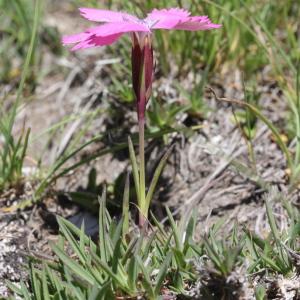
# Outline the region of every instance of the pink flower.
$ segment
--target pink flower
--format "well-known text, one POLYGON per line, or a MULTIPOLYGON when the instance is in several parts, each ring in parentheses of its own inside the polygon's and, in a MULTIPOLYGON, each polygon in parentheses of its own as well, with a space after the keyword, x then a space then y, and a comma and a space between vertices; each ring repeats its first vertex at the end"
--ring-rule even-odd
POLYGON ((165 29, 186 30, 191 31, 206 30, 218 28, 222 25, 217 24, 213 24, 207 16, 190 16, 190 12, 183 9, 175 8, 165 9, 159 10, 155 9, 144 19, 140 19, 127 13, 87 8, 79 8, 80 12, 83 17, 91 21, 105 23, 88 29, 85 32, 73 35, 63 37, 62 41, 64 45, 71 44, 76 44, 71 50, 75 50, 97 46, 109 45, 115 42, 125 33, 139 33, 139 35, 150 34, 155 29, 165 29))
POLYGON ((146 104, 150 97, 153 74, 153 52, 151 40, 151 34, 154 29, 180 30, 197 31, 218 28, 222 25, 212 23, 207 16, 190 16, 190 12, 183 9, 175 8, 165 9, 159 10, 155 9, 144 19, 140 19, 127 13, 87 8, 79 8, 81 15, 88 20, 102 23, 101 25, 92 27, 81 33, 63 37, 62 42, 64 45, 71 44, 75 44, 72 49, 73 51, 97 46, 109 45, 115 42, 123 35, 127 33, 131 34, 133 43, 132 50, 132 73, 133 87, 137 102, 138 119, 144 121, 146 104))

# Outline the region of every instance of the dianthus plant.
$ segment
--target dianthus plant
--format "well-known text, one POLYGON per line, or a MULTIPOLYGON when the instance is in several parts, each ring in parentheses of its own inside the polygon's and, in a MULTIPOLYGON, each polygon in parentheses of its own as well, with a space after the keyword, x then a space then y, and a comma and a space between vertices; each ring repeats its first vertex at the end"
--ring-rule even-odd
POLYGON ((145 178, 144 137, 145 117, 146 105, 150 98, 153 78, 154 74, 154 65, 152 41, 152 34, 154 29, 198 31, 218 28, 222 25, 217 24, 213 24, 207 16, 191 16, 190 12, 183 9, 176 8, 164 9, 159 10, 155 9, 148 14, 146 18, 142 19, 127 13, 88 8, 79 8, 81 15, 88 20, 101 23, 99 25, 92 27, 81 33, 63 37, 62 41, 64 45, 70 44, 74 44, 72 51, 100 46, 109 45, 115 42, 124 34, 130 34, 132 41, 132 50, 131 54, 132 68, 132 81, 133 89, 136 100, 137 113, 139 128, 139 165, 138 170, 133 164, 134 178, 138 201, 139 215, 139 226, 143 227, 148 217, 150 203, 153 191, 153 185, 146 195, 145 178))

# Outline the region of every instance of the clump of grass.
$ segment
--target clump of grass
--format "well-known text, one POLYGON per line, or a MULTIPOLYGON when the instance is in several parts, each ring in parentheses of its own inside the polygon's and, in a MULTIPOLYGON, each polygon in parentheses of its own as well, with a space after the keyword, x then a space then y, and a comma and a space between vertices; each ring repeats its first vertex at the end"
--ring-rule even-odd
POLYGON ((146 231, 141 231, 139 236, 133 231, 128 231, 128 227, 124 225, 129 212, 125 209, 123 217, 118 221, 110 217, 105 205, 105 193, 100 201, 99 220, 99 237, 96 242, 84 234, 84 223, 80 229, 62 218, 58 218, 60 229, 60 235, 58 243, 51 245, 56 257, 54 261, 44 262, 31 258, 30 269, 31 290, 27 288, 24 282, 18 287, 10 283, 8 285, 14 293, 25 299, 49 299, 58 297, 58 299, 105 299, 119 297, 127 297, 134 298, 141 297, 152 300, 174 295, 174 290, 182 291, 183 281, 192 276, 187 272, 188 268, 187 251, 191 251, 190 244, 194 229, 189 227, 188 235, 185 241, 177 232, 172 231, 167 233, 162 229, 154 229, 150 235, 146 235, 146 231))
MULTIPOLYGON (((9 185, 17 183, 22 177, 22 169, 27 149, 29 139, 30 129, 23 131, 18 139, 16 139, 13 133, 13 128, 19 106, 24 88, 26 80, 30 72, 30 67, 34 52, 38 29, 40 14, 40 2, 36 1, 32 31, 30 35, 30 42, 23 69, 20 83, 17 92, 16 98, 9 112, 8 113, 2 110, 0 112, 0 135, 3 139, 3 145, 0 149, 0 190, 9 185)), ((23 8, 17 0, 14 4, 20 11, 23 16, 23 8)))
MULTIPOLYGON (((4 0, 0 2, 0 10, 6 13, 2 15, 2 21, 3 31, 1 32, 3 36, 3 43, 0 48, 0 53, 2 58, 0 66, 2 70, 1 74, 0 81, 5 82, 12 82, 21 76, 21 66, 12 64, 20 57, 23 62, 27 54, 27 48, 32 38, 32 33, 34 29, 34 9, 35 11, 34 1, 27 3, 23 0, 10 1, 8 0, 4 0)), ((31 79, 31 85, 34 81, 34 72, 33 67, 37 58, 38 54, 36 50, 37 38, 37 32, 35 35, 35 41, 32 48, 27 73, 27 79, 31 79)))

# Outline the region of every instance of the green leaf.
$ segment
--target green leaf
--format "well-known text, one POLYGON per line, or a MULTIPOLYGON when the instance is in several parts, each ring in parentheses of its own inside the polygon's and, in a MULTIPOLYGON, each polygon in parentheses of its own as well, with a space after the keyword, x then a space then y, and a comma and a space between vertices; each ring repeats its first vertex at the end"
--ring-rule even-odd
MULTIPOLYGON (((26 297, 24 295, 25 293, 25 291, 21 288, 23 287, 19 287, 7 280, 5 282, 7 287, 14 293, 20 296, 23 296, 26 298, 26 297)), ((27 289, 26 286, 25 289, 27 289)), ((29 299, 31 298, 27 298, 28 299, 29 299)), ((27 292, 28 294, 28 291, 27 292)))
POLYGON ((274 237, 279 253, 280 260, 280 264, 282 264, 282 269, 285 269, 290 267, 290 263, 287 255, 285 251, 282 247, 280 240, 280 235, 275 219, 273 212, 271 208, 268 200, 267 199, 265 200, 266 210, 267 214, 271 231, 274 237))
POLYGON ((266 300, 267 298, 267 296, 265 288, 261 285, 260 284, 256 286, 255 289, 255 299, 258 300, 266 300))
POLYGON ((81 263, 84 265, 86 261, 86 256, 84 252, 74 237, 61 220, 62 220, 62 218, 58 216, 57 219, 59 226, 60 230, 71 246, 74 252, 78 257, 81 263))
POLYGON ((129 153, 132 167, 134 182, 135 185, 138 202, 140 208, 140 194, 139 177, 139 173, 136 156, 135 153, 132 141, 130 136, 128 136, 128 141, 129 153))
POLYGON ((102 196, 99 200, 100 207, 99 212, 99 240, 100 252, 100 256, 103 261, 108 261, 107 252, 107 243, 106 224, 107 226, 106 217, 106 207, 105 203, 106 199, 106 193, 105 188, 102 195, 102 196))
POLYGON ((178 267, 184 269, 186 265, 185 259, 183 254, 180 250, 176 249, 173 249, 175 259, 177 263, 178 267))
POLYGON ((98 195, 96 194, 84 191, 78 191, 74 192, 68 192, 67 195, 71 198, 72 202, 73 202, 86 209, 91 212, 94 212, 98 207, 97 199, 98 195))
MULTIPOLYGON (((113 250, 115 248, 117 244, 122 245, 118 243, 120 242, 118 241, 122 241, 122 227, 124 222, 122 217, 118 222, 118 223, 112 235, 112 246, 113 250)), ((120 248, 122 248, 121 245, 120 248)))
MULTIPOLYGON (((93 251, 95 252, 97 248, 96 244, 90 240, 90 238, 84 234, 83 236, 81 230, 82 229, 80 229, 68 220, 61 218, 59 218, 60 223, 63 223, 66 228, 73 234, 80 239, 80 238, 83 239, 85 244, 89 244, 92 250, 93 251)), ((62 249, 64 241, 62 241, 60 241, 60 246, 62 249)), ((64 237, 60 236, 58 237, 61 239, 64 237)))
POLYGON ((31 131, 29 127, 28 129, 25 136, 24 143, 22 147, 22 150, 21 155, 19 159, 20 163, 19 169, 20 175, 22 172, 22 168, 26 153, 28 145, 29 138, 30 132, 31 131))
POLYGON ((170 222, 173 233, 174 238, 176 246, 177 249, 181 251, 182 250, 182 246, 180 241, 180 237, 178 231, 178 230, 173 217, 171 212, 170 211, 168 207, 166 207, 166 211, 168 216, 169 222, 170 222))
POLYGON ((41 291, 41 287, 40 282, 36 274, 34 267, 31 264, 30 269, 30 277, 32 285, 34 297, 38 300, 42 300, 41 291))
POLYGON ((70 270, 64 265, 63 266, 64 278, 65 278, 67 282, 66 286, 68 290, 69 293, 71 293, 72 297, 79 300, 84 299, 83 293, 81 288, 79 284, 78 286, 78 280, 76 285, 73 284, 74 280, 74 274, 72 274, 70 270), (76 296, 73 296, 74 295, 76 296))
POLYGON ((294 243, 296 240, 300 235, 300 221, 298 221, 295 225, 291 227, 290 239, 290 243, 294 243))
POLYGON ((155 230, 155 232, 154 230, 148 238, 147 237, 145 248, 144 246, 143 256, 144 258, 149 256, 150 254, 151 248, 152 250, 153 243, 155 240, 156 235, 157 237, 157 230, 155 230))
POLYGON ((165 279, 172 257, 172 252, 169 252, 165 258, 165 259, 161 267, 156 279, 155 288, 154 292, 156 296, 158 296, 160 292, 163 282, 165 279))
POLYGON ((54 289, 55 289, 57 297, 55 297, 59 299, 60 300, 64 300, 63 291, 63 287, 61 283, 56 274, 54 276, 52 273, 49 267, 45 263, 45 269, 47 273, 47 274, 51 281, 54 289))
POLYGON ((113 271, 108 265, 108 264, 100 259, 99 258, 98 256, 94 255, 92 255, 95 263, 99 267, 105 272, 106 272, 109 277, 117 283, 122 290, 128 293, 130 293, 130 289, 128 287, 126 280, 125 274, 121 274, 119 271, 116 275, 113 271))
POLYGON ((265 200, 266 210, 269 222, 270 227, 273 235, 276 241, 278 241, 280 238, 280 236, 273 213, 268 200, 265 200))
POLYGON ((122 264, 125 265, 126 261, 132 256, 134 252, 134 248, 135 248, 138 242, 138 238, 136 237, 134 237, 130 242, 123 256, 122 260, 122 264))
POLYGON ((136 292, 137 288, 137 286, 138 268, 137 269, 138 265, 135 256, 132 256, 129 262, 128 267, 128 285, 131 291, 136 292))
POLYGON ((225 261, 226 259, 226 270, 228 274, 233 271, 235 264, 237 261, 239 255, 240 255, 242 248, 243 247, 235 247, 233 248, 229 248, 229 250, 226 254, 225 261))
MULTIPOLYGON (((22 288, 20 288, 22 292, 22 296, 24 297, 24 300, 31 300, 31 297, 28 290, 23 281, 20 282, 21 287, 22 288)), ((36 300, 38 300, 37 298, 36 300)))
POLYGON ((275 261, 274 261, 270 258, 267 256, 263 254, 261 254, 261 257, 266 264, 270 266, 269 267, 273 269, 273 271, 275 271, 279 273, 283 272, 282 271, 282 269, 277 265, 275 261))
MULTIPOLYGON (((79 244, 79 248, 81 253, 85 253, 85 226, 84 221, 83 219, 80 230, 79 244)), ((86 255, 84 255, 85 256, 84 258, 84 262, 86 259, 86 255)))
POLYGON ((207 238, 204 238, 204 246, 208 256, 213 262, 215 266, 223 275, 227 275, 219 255, 215 250, 213 246, 210 243, 207 238))
POLYGON ((77 276, 81 278, 87 282, 92 285, 95 283, 95 280, 91 274, 86 269, 81 266, 67 255, 64 251, 57 246, 55 244, 51 243, 51 247, 52 249, 59 258, 60 260, 64 262, 64 264, 70 268, 76 275, 77 276))
POLYGON ((146 211, 148 211, 156 186, 159 178, 163 169, 166 164, 169 157, 174 147, 175 146, 171 146, 166 152, 161 159, 156 169, 151 182, 147 195, 146 194, 145 207, 147 208, 146 211))
POLYGON ((139 256, 136 256, 136 259, 142 271, 143 275, 143 279, 142 283, 150 299, 155 299, 155 290, 153 289, 151 280, 147 270, 145 267, 143 262, 139 256))
POLYGON ((42 276, 42 294, 43 298, 41 299, 46 300, 50 300, 50 296, 48 288, 47 278, 45 268, 43 265, 42 276))
POLYGON ((158 237, 162 245, 164 245, 164 241, 162 239, 166 239, 168 238, 168 235, 164 229, 161 223, 161 221, 160 223, 151 211, 150 210, 150 214, 153 220, 155 225, 159 230, 160 234, 161 232, 162 238, 161 240, 161 237, 160 239, 158 235, 158 237))
POLYGON ((130 187, 130 182, 129 173, 127 173, 126 177, 125 188, 124 186, 123 203, 122 215, 123 221, 123 226, 122 230, 123 240, 125 243, 125 237, 127 233, 128 235, 129 229, 129 205, 130 187))
POLYGON ((244 231, 249 239, 256 244, 259 248, 263 250, 266 247, 267 241, 266 241, 262 239, 257 235, 249 230, 245 228, 244 227, 244 231))
MULTIPOLYGON (((121 237, 120 237, 113 246, 112 266, 112 271, 115 273, 117 273, 119 260, 120 260, 122 256, 121 245, 122 241, 121 237)), ((119 225, 120 224, 119 228, 122 228, 122 224, 120 221, 119 225)), ((121 230, 120 231, 121 233, 121 230)))
POLYGON ((109 280, 102 285, 101 288, 94 286, 90 295, 89 296, 88 300, 99 300, 114 299, 115 297, 111 288, 111 281, 109 280))
POLYGON ((195 214, 193 214, 190 219, 187 226, 185 233, 184 244, 184 253, 186 253, 188 249, 189 245, 192 241, 196 224, 196 221, 195 214))

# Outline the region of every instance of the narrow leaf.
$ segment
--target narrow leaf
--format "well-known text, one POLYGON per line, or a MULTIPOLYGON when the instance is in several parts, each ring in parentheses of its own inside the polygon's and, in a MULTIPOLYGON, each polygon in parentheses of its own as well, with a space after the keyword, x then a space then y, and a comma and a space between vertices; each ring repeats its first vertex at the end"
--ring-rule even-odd
POLYGON ((156 296, 158 296, 160 292, 163 282, 164 281, 170 264, 172 257, 172 252, 169 252, 166 257, 163 263, 157 276, 155 289, 154 292, 156 296))
POLYGON ((76 275, 84 280, 90 284, 93 285, 95 281, 92 275, 86 269, 81 266, 76 262, 69 257, 64 251, 57 246, 55 244, 51 243, 51 247, 52 249, 59 258, 59 259, 63 261, 65 265, 69 267, 76 275))
POLYGON ((100 252, 100 256, 103 261, 107 261, 107 249, 106 231, 106 211, 105 213, 106 207, 105 203, 106 199, 106 192, 104 188, 104 190, 102 196, 99 200, 100 207, 99 212, 99 238, 100 252))
POLYGON ((72 234, 65 226, 63 222, 61 222, 62 217, 57 217, 57 220, 59 224, 60 228, 60 230, 64 236, 68 241, 74 252, 78 257, 80 260, 82 264, 84 264, 86 260, 85 254, 80 248, 80 246, 72 234))
POLYGON ((123 237, 123 241, 125 241, 125 237, 127 233, 128 235, 129 229, 129 198, 130 184, 129 173, 127 173, 124 191, 123 198, 123 208, 122 212, 123 222, 123 227, 122 231, 123 237))
POLYGON ((164 167, 174 147, 175 146, 171 146, 166 152, 161 159, 156 169, 151 182, 146 198, 146 205, 147 211, 148 211, 156 186, 159 178, 164 167))
POLYGON ((139 177, 139 173, 136 156, 135 153, 132 141, 130 136, 128 136, 128 141, 129 153, 132 166, 133 175, 136 192, 139 205, 140 207, 140 194, 139 177))
POLYGON ((50 300, 50 297, 48 288, 46 272, 45 268, 43 265, 42 276, 42 299, 45 300, 50 300))
POLYGON ((182 246, 181 244, 179 235, 178 230, 173 217, 171 212, 170 211, 168 207, 166 207, 166 211, 168 216, 169 222, 170 222, 173 233, 176 246, 177 249, 180 250, 181 250, 182 246))

